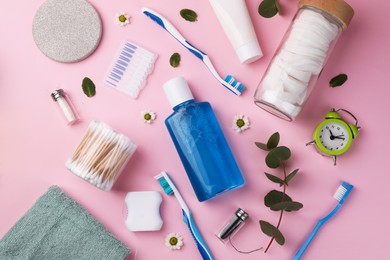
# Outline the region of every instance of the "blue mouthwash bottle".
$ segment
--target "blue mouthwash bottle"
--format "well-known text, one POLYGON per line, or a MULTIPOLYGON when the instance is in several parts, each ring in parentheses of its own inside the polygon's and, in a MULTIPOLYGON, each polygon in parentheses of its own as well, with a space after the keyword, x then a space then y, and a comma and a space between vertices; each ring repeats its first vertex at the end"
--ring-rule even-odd
POLYGON ((195 102, 191 92, 184 78, 182 77, 177 77, 165 83, 163 87, 171 105, 175 112, 164 121, 194 190, 199 201, 204 201, 210 199, 223 192, 242 186, 244 182, 242 175, 229 147, 209 102, 195 102))

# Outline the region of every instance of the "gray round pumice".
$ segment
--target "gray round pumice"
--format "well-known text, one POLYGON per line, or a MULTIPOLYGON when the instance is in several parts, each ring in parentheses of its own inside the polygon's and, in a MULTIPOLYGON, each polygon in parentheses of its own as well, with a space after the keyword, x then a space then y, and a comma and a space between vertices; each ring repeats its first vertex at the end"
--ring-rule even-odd
POLYGON ((100 18, 97 12, 91 4, 84 0, 47 0, 39 8, 33 20, 32 31, 33 37, 38 48, 48 57, 56 61, 68 63, 80 61, 92 54, 97 47, 100 41, 102 33, 102 26, 100 18))

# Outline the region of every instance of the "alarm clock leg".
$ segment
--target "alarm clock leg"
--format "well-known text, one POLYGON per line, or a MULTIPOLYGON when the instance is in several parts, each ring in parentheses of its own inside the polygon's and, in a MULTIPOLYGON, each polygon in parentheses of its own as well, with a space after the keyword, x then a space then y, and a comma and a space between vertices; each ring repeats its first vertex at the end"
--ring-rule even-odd
POLYGON ((333 158, 333 161, 335 167, 336 165, 336 156, 331 157, 333 158))
POLYGON ((306 146, 311 145, 315 143, 315 140, 313 140, 307 143, 306 142, 306 146))

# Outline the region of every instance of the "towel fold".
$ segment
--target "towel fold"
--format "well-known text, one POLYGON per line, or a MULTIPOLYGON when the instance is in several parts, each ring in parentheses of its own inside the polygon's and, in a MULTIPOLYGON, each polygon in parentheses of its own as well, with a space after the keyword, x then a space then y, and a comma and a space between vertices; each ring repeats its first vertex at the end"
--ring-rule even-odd
POLYGON ((39 198, 35 204, 7 233, 0 242, 0 259, 5 260, 44 260, 48 259, 61 260, 99 260, 97 259, 112 260, 123 259, 129 254, 130 250, 121 242, 110 234, 108 230, 75 201, 64 193, 56 186, 52 186, 44 195, 39 198))

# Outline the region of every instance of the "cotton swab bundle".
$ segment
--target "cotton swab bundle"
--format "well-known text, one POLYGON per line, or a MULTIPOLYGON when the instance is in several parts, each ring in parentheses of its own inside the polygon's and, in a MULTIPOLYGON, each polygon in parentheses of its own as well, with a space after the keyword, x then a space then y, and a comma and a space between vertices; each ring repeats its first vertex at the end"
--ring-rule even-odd
POLYGON ((106 191, 110 190, 126 164, 136 150, 136 145, 125 136, 114 131, 107 124, 92 121, 89 126, 86 133, 70 159, 66 162, 66 166, 70 171, 99 188, 106 191))
POLYGON ((315 11, 308 9, 304 9, 297 17, 294 21, 290 29, 290 34, 274 58, 261 82, 263 90, 261 96, 262 100, 271 104, 291 117, 294 118, 298 115, 310 91, 310 84, 314 75, 319 75, 324 65, 327 55, 332 44, 339 34, 339 30, 338 26, 330 22, 322 15, 315 11))

